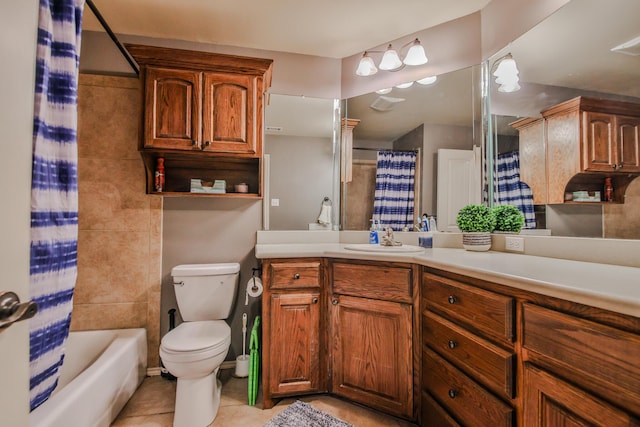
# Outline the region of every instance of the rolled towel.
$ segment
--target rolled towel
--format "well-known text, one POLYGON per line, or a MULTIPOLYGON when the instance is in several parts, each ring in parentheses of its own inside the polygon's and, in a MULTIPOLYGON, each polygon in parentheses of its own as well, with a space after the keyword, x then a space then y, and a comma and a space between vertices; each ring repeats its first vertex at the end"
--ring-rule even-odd
POLYGON ((331 224, 331 206, 326 204, 322 204, 321 211, 319 216, 317 220, 318 223, 323 224, 331 224))

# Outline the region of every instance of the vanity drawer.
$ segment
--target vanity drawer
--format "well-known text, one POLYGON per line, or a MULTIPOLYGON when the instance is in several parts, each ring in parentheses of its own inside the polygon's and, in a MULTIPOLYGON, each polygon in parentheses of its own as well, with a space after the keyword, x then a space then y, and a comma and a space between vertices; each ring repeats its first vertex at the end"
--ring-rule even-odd
POLYGON ((461 427, 428 393, 422 391, 421 410, 421 426, 454 427, 461 427))
POLYGON ((481 427, 491 426, 496 427, 504 427, 513 425, 514 419, 514 410, 509 406, 494 396, 428 348, 423 348, 423 354, 422 377, 423 385, 429 392, 450 414, 454 414, 461 424, 470 427, 476 426, 481 427))
POLYGON ((423 303, 430 309, 442 313, 451 320, 462 323, 465 327, 482 332, 486 336, 510 343, 514 340, 514 302, 513 298, 470 286, 453 280, 433 275, 428 273, 423 273, 423 303))
POLYGON ((270 289, 287 289, 300 288, 319 287, 321 284, 321 261, 316 259, 308 260, 282 261, 270 262, 268 269, 270 289))
POLYGON ((548 369, 552 370, 587 389, 592 391, 640 414, 640 357, 640 336, 628 332, 531 304, 523 304, 523 348, 538 354, 527 354, 527 358, 536 357, 536 363, 548 365, 548 369))
POLYGON ((423 342, 453 364, 497 393, 508 399, 514 398, 514 376, 515 354, 498 347, 479 337, 431 312, 424 312, 423 317, 423 342))
POLYGON ((399 302, 412 303, 412 266, 389 266, 368 264, 332 262, 333 292, 340 294, 399 302))

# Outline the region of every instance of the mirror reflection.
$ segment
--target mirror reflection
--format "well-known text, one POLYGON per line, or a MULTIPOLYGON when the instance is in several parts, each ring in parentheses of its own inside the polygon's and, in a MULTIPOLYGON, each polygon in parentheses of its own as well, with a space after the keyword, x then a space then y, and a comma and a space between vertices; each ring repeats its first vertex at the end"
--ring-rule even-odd
MULTIPOLYGON (((437 217, 442 229, 447 223, 445 214, 440 209, 447 206, 453 211, 469 201, 457 201, 455 196, 462 193, 449 190, 448 186, 463 183, 438 176, 438 150, 448 149, 467 153, 468 159, 474 159, 474 143, 477 133, 474 127, 474 115, 480 115, 479 100, 476 91, 479 85, 474 83, 479 77, 479 66, 440 75, 428 84, 413 83, 409 88, 391 88, 386 90, 362 95, 345 100, 342 111, 347 123, 343 131, 352 141, 341 141, 347 148, 342 160, 343 166, 341 193, 341 225, 344 230, 369 230, 371 218, 381 218, 374 208, 376 201, 376 185, 380 189, 383 184, 380 177, 386 173, 378 173, 380 156, 386 153, 415 153, 416 157, 413 201, 410 211, 413 218, 407 219, 407 228, 412 229, 418 218, 424 214, 437 217), (345 178, 345 161, 350 167, 349 178, 345 178), (452 196, 454 200, 450 200, 445 196, 452 196), (439 191, 440 186, 446 190, 439 191)), ((402 225, 394 225, 394 229, 402 229, 402 225)), ((469 165, 476 165, 470 160, 469 165)))
POLYGON ((498 59, 511 52, 519 70, 519 90, 510 93, 500 92, 492 75, 490 81, 490 139, 494 174, 499 156, 514 152, 519 154, 520 177, 532 190, 535 209, 536 227, 549 229, 552 235, 569 236, 640 239, 640 180, 634 178, 640 173, 640 27, 637 18, 640 14, 640 2, 633 0, 614 0, 606 2, 595 0, 574 0, 488 60, 487 68, 493 70, 498 59), (616 48, 626 44, 627 48, 616 48))
POLYGON ((272 94, 265 110, 265 203, 264 229, 277 230, 286 230, 331 229, 338 223, 337 212, 333 211, 335 187, 334 171, 337 157, 334 141, 337 134, 338 117, 337 100, 272 94))

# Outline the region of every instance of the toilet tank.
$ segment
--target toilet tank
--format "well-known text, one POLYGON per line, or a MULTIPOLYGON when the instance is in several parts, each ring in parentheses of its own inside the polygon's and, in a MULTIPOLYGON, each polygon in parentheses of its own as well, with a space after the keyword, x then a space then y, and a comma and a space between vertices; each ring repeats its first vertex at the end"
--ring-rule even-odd
POLYGON ((238 263, 222 263, 218 264, 188 264, 175 266, 171 271, 177 303, 183 321, 220 320, 228 317, 234 304, 238 285, 239 271, 240 267, 238 263))

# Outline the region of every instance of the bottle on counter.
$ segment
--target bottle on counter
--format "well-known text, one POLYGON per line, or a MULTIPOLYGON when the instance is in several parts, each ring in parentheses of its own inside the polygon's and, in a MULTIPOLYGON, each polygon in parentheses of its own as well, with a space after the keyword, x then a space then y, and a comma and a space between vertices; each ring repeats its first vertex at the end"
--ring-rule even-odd
POLYGON ((369 243, 372 244, 379 244, 378 226, 376 222, 376 220, 372 219, 370 221, 372 224, 370 230, 369 243))
POLYGON ((613 202, 613 189, 612 180, 610 177, 606 177, 608 178, 605 178, 604 199, 607 202, 613 202))
POLYGON ((164 188, 165 181, 165 177, 164 158, 161 157, 157 158, 157 162, 155 174, 155 192, 163 192, 164 188))

